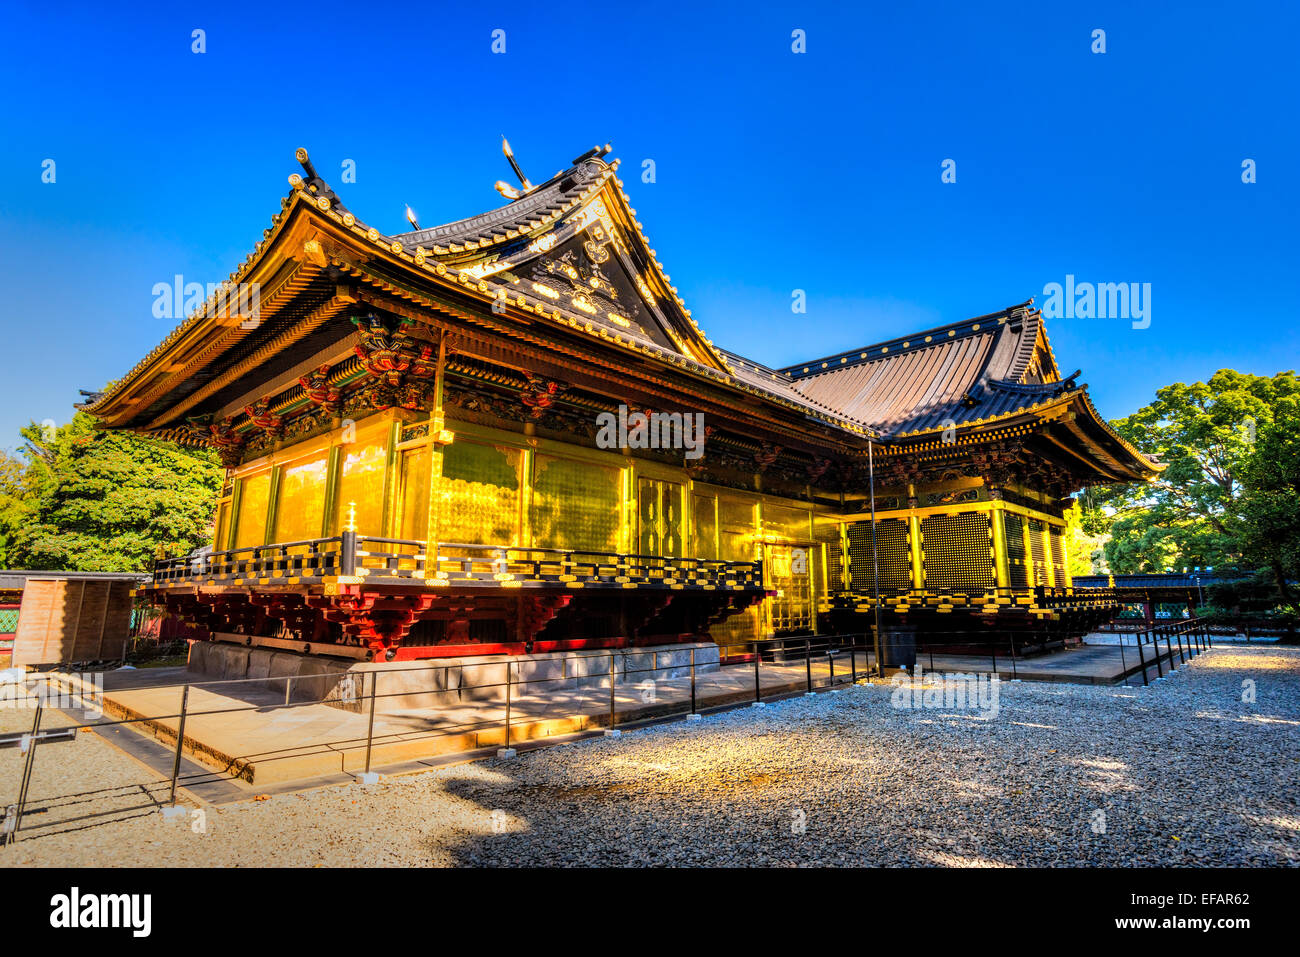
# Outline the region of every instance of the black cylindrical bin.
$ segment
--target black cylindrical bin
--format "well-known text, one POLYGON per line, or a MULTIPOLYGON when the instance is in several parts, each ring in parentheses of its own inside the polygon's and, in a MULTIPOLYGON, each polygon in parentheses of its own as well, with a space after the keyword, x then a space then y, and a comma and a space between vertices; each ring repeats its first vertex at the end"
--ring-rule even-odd
POLYGON ((885 626, 881 628, 880 644, 883 667, 913 669, 916 663, 916 633, 914 627, 885 626))

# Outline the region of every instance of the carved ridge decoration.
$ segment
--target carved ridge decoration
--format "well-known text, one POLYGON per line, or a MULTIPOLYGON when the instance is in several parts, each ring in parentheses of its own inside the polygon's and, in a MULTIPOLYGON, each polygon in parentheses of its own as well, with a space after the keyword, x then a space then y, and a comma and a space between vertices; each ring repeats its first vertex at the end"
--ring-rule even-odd
POLYGON ((284 431, 284 421, 283 417, 270 411, 271 396, 265 396, 253 404, 245 407, 244 412, 254 427, 263 431, 273 439, 282 438, 284 431))
POLYGON ((240 462, 247 440, 245 436, 234 429, 232 417, 228 416, 216 423, 205 422, 202 417, 190 420, 187 427, 189 432, 205 444, 215 448, 223 468, 235 468, 240 462))
POLYGON ((564 383, 538 376, 530 372, 524 371, 527 382, 520 396, 520 401, 529 411, 528 418, 535 420, 540 419, 554 404, 566 387, 564 383))
POLYGON ((833 464, 832 460, 828 458, 817 457, 808 467, 806 473, 808 484, 815 485, 831 468, 833 464))
POLYGON ((432 345, 418 344, 404 329, 411 321, 400 317, 392 330, 377 316, 372 314, 364 318, 353 317, 351 321, 358 327, 361 340, 354 350, 367 374, 375 381, 363 391, 368 402, 378 412, 395 406, 410 410, 421 409, 436 369, 432 345))
POLYGON ((763 443, 762 447, 754 454, 754 462, 759 474, 765 473, 779 458, 783 450, 782 446, 776 446, 769 443, 763 443))
POLYGON ((331 367, 328 363, 297 379, 309 401, 331 415, 337 415, 341 408, 341 393, 338 387, 328 383, 331 367))
MULTIPOLYGON (((359 299, 391 313, 434 328, 444 328, 444 324, 421 310, 430 310, 460 318, 520 344, 520 355, 529 358, 540 358, 583 374, 591 372, 589 365, 622 376, 622 371, 615 359, 602 357, 593 353, 579 353, 563 343, 539 335, 524 328, 494 321, 490 317, 473 314, 401 289, 404 301, 382 294, 400 292, 391 283, 368 272, 362 265, 343 261, 340 269, 381 292, 377 293, 359 287, 357 293, 359 299), (582 363, 573 361, 578 355, 582 356, 582 363)), ((748 410, 743 399, 712 396, 706 400, 715 411, 705 408, 706 415, 746 417, 748 410)), ((641 380, 642 387, 650 387, 666 403, 678 402, 678 386, 663 374, 644 374, 641 380)), ((809 441, 809 433, 796 431, 788 425, 769 420, 766 427, 795 441, 809 441)), ((471 337, 474 342, 481 342, 481 336, 477 333, 471 337)))

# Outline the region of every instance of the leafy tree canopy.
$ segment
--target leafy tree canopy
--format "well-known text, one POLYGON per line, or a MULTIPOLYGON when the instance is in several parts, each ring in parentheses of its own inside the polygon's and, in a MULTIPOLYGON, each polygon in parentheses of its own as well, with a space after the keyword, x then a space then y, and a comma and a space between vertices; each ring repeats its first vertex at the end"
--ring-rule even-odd
POLYGON ((1274 569, 1285 589, 1285 578, 1300 571, 1296 558, 1296 469, 1300 454, 1297 437, 1300 381, 1290 370, 1267 378, 1224 369, 1215 373, 1208 382, 1176 383, 1157 390, 1155 402, 1111 424, 1140 451, 1157 456, 1167 467, 1152 484, 1098 490, 1091 497, 1094 507, 1111 518, 1105 557, 1117 573, 1197 567, 1225 568, 1241 562, 1274 569))
POLYGON ((91 416, 79 411, 70 423, 55 429, 32 424, 20 431, 25 441, 17 456, 0 455, 0 566, 21 568, 92 571, 135 571, 147 569, 160 545, 173 552, 188 551, 210 540, 214 504, 223 473, 213 453, 193 450, 123 432, 103 432, 91 416))

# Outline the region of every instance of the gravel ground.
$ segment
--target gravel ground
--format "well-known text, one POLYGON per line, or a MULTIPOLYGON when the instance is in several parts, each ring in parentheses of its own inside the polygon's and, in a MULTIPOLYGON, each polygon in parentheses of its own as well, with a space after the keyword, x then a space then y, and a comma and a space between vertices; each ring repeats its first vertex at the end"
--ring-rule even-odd
MULTIPOLYGON (((350 785, 202 809, 204 817, 166 823, 157 811, 121 811, 118 793, 79 798, 85 811, 105 810, 105 817, 37 831, 0 853, 0 865, 246 866, 467 865, 905 865, 938 866, 1096 865, 1300 865, 1300 648, 1217 648, 1149 689, 1020 682, 1001 684, 997 710, 893 707, 891 687, 858 687, 624 734, 386 780, 371 786, 350 785), (1242 701, 1245 681, 1253 682, 1255 701, 1242 701)), ((146 779, 144 768, 100 740, 87 736, 37 763, 35 794, 100 790, 146 779)), ((0 793, 7 792, 18 768, 12 752, 0 752, 0 793)))

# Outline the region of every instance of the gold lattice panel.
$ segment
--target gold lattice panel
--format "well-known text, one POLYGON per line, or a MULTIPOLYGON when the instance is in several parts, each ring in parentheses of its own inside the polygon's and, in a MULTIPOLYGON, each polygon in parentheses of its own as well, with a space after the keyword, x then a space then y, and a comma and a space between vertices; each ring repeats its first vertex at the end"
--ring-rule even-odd
POLYGON ((778 634, 812 629, 814 612, 810 571, 810 557, 806 547, 777 544, 764 545, 764 558, 766 565, 767 588, 776 593, 765 601, 772 631, 778 634))
MULTIPOLYGON (((876 547, 879 563, 879 580, 881 589, 908 590, 912 584, 907 522, 899 519, 883 519, 877 522, 876 547)), ((850 586, 853 591, 870 592, 874 587, 873 554, 871 532, 871 523, 867 521, 848 525, 850 586)))
POLYGON ((970 592, 983 592, 995 586, 995 570, 988 515, 982 512, 953 515, 929 515, 921 520, 923 558, 926 589, 949 588, 970 592))
POLYGON ((539 454, 535 458, 532 515, 533 543, 541 547, 612 552, 618 551, 621 504, 621 474, 618 469, 539 454))
POLYGON ((436 490, 439 524, 438 537, 440 541, 476 544, 507 545, 518 544, 521 451, 514 449, 457 440, 443 449, 442 475, 436 490))

